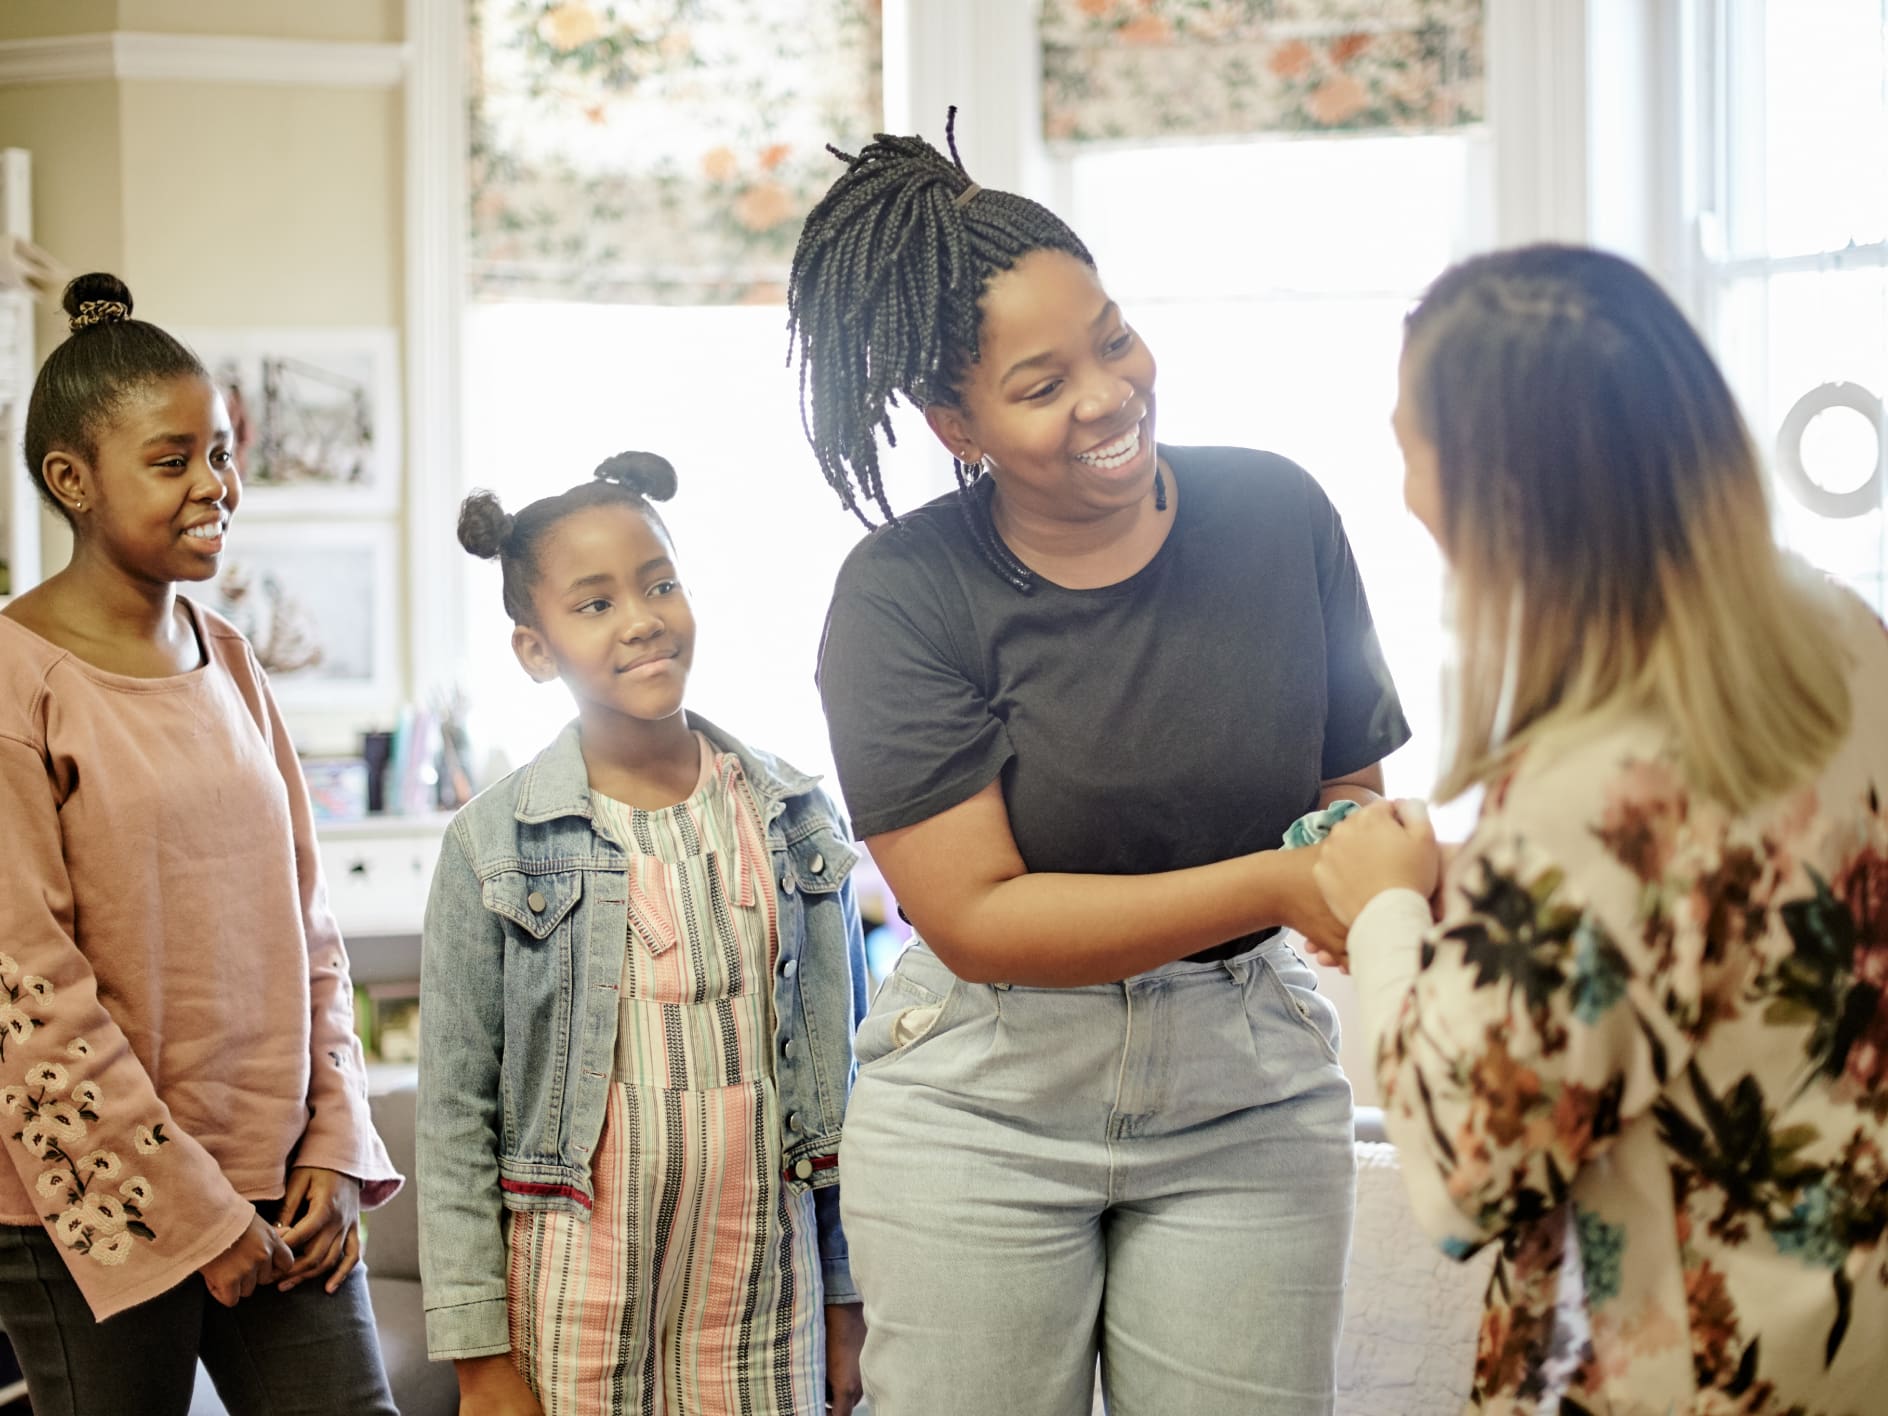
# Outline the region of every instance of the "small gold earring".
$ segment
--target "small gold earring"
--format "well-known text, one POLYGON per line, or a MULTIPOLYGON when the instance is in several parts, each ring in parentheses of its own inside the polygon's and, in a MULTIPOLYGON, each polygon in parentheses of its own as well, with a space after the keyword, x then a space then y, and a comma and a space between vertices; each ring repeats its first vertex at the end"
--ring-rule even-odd
POLYGON ((85 504, 83 500, 79 500, 74 503, 74 512, 83 512, 85 504))

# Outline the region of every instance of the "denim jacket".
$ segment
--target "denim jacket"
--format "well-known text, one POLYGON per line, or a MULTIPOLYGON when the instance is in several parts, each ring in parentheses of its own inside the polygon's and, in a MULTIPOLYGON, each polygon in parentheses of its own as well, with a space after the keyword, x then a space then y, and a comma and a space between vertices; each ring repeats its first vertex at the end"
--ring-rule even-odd
MULTIPOLYGON (((509 1350, 503 1210, 588 1214, 592 1200, 591 1159, 600 1137, 614 1062, 624 942, 628 936, 627 856, 593 824, 586 770, 574 722, 532 762, 482 793, 456 815, 446 835, 424 919, 418 1148, 421 1259, 429 1355, 437 1359, 478 1356, 509 1350)), ((852 1039, 867 1002, 861 926, 849 873, 857 857, 835 807, 810 777, 689 715, 715 748, 738 754, 763 820, 778 898, 775 1071, 783 1130, 784 1182, 797 1191, 813 1188, 825 1303, 856 1302, 838 1210, 837 1150, 853 1073, 852 1039)))

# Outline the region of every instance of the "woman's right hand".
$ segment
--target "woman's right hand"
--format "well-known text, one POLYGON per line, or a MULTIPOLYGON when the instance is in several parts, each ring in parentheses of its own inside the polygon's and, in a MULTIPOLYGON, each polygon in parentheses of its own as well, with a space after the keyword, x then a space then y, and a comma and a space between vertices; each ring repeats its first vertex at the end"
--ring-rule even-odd
POLYGON ((1284 925, 1303 935, 1314 957, 1326 967, 1342 969, 1347 968, 1347 946, 1348 928, 1331 910, 1313 875, 1313 870, 1324 849, 1324 842, 1284 852, 1284 858, 1301 870, 1294 882, 1291 916, 1281 921, 1284 925))
POLYGON ((514 1365, 508 1353, 455 1360, 460 1392, 460 1416, 543 1416, 543 1409, 528 1383, 514 1365))
POLYGON ((255 1214, 243 1234, 221 1254, 198 1270, 213 1297, 225 1307, 233 1307, 260 1286, 272 1283, 287 1273, 294 1264, 294 1255, 275 1230, 260 1214, 255 1214))

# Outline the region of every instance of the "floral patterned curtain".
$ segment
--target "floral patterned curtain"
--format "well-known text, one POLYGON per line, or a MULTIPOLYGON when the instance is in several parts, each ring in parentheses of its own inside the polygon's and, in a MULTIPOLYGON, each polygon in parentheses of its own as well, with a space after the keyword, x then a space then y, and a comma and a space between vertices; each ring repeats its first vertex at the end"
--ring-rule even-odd
POLYGON ((1430 130, 1480 121, 1483 115, 1482 0, 1042 0, 1044 132, 1051 143, 1290 132, 1430 130))
POLYGON ((840 170, 824 144, 855 150, 882 125, 879 0, 471 0, 473 49, 470 106, 471 283, 474 299, 535 298, 710 304, 779 301, 803 216, 840 170))

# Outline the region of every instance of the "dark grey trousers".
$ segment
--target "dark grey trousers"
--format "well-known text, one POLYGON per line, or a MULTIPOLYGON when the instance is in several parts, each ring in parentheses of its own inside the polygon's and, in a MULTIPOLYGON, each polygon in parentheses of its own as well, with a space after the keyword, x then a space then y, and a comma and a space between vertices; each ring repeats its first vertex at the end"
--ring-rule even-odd
POLYGON ((331 1296, 313 1279, 285 1294, 267 1287, 227 1309, 216 1301, 196 1274, 167 1292, 98 1324, 51 1239, 43 1230, 0 1224, 0 1321, 28 1382, 34 1416, 186 1416, 200 1356, 231 1416, 398 1416, 383 1370, 363 1265, 331 1296))

